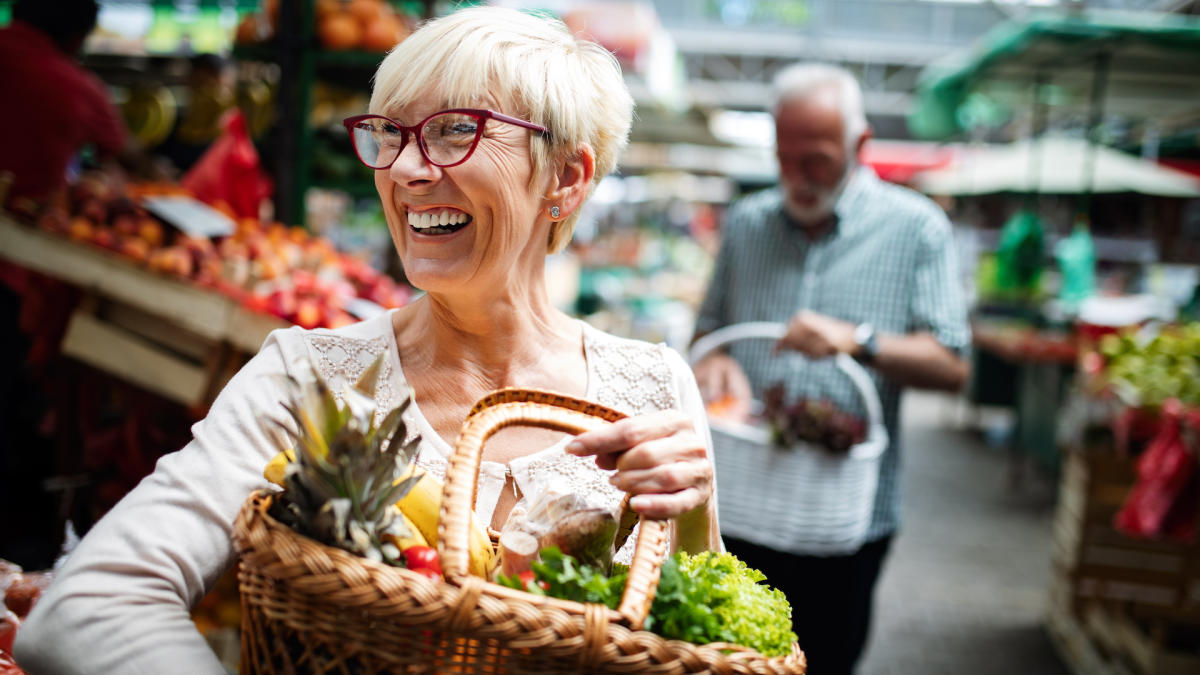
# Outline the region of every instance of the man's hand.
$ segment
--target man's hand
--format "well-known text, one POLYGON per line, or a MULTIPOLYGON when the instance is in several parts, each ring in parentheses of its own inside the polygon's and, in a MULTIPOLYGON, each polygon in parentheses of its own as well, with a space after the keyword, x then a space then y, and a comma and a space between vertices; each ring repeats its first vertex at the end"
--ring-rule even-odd
POLYGON ((720 352, 714 352, 705 357, 693 368, 702 398, 710 407, 719 408, 719 416, 730 421, 744 422, 749 418, 752 393, 750 382, 740 365, 730 355, 720 352))
POLYGON ((775 351, 787 349, 797 351, 813 358, 823 358, 832 357, 839 353, 854 355, 857 349, 854 337, 856 325, 851 323, 802 309, 789 320, 786 334, 775 344, 775 351))
MULTIPOLYGON (((964 385, 970 369, 963 359, 937 341, 932 334, 923 331, 904 335, 879 333, 876 337, 877 351, 870 364, 872 368, 897 385, 957 392, 964 385)), ((801 352, 812 358, 832 357, 841 352, 857 358, 860 348, 855 339, 855 324, 805 310, 801 310, 789 322, 786 334, 775 345, 775 351, 788 349, 801 352)))

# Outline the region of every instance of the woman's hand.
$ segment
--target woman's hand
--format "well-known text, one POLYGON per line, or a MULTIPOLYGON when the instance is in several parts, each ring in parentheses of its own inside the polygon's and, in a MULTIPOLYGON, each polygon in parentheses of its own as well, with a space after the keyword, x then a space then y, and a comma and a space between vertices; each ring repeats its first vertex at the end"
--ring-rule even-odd
POLYGON ((580 434, 567 445, 567 451, 578 456, 594 455, 600 469, 617 470, 610 480, 614 486, 630 494, 630 506, 643 517, 664 519, 678 517, 708 505, 713 491, 713 467, 706 453, 705 446, 689 418, 678 411, 668 410, 630 417, 600 429, 580 434))

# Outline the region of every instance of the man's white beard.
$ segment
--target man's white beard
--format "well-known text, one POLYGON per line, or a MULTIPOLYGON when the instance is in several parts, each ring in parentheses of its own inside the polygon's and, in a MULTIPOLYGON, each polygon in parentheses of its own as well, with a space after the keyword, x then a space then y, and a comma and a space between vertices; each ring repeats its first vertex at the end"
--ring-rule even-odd
POLYGON ((845 189, 857 165, 855 161, 849 161, 843 174, 836 185, 819 195, 816 205, 806 207, 796 204, 789 195, 787 202, 787 211, 790 216, 803 225, 815 225, 823 221, 833 214, 836 203, 845 189))

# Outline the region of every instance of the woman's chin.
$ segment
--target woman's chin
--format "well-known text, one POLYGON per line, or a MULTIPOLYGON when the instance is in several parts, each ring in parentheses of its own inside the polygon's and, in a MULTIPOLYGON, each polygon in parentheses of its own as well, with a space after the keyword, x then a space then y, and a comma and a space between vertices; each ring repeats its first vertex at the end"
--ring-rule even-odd
POLYGON ((410 285, 428 294, 441 295, 460 293, 469 287, 470 275, 456 265, 449 265, 442 261, 417 260, 404 262, 405 277, 410 285))

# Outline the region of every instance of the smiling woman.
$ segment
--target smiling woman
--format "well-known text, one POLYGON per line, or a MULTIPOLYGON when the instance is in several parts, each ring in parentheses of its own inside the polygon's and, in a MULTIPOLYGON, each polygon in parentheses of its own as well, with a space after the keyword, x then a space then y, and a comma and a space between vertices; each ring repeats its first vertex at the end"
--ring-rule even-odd
MULTIPOLYGON (((519 498, 569 490, 596 504, 616 506, 626 493, 642 516, 670 520, 673 550, 720 549, 709 435, 698 387, 682 357, 665 347, 611 336, 559 311, 549 299, 544 275, 546 255, 566 245, 581 207, 601 177, 611 171, 628 134, 633 105, 614 57, 595 43, 578 40, 560 23, 497 7, 468 8, 426 24, 390 52, 377 73, 369 113, 345 121, 360 160, 375 169, 375 182, 405 275, 426 294, 408 306, 342 329, 276 331, 223 391, 185 449, 164 458, 147 479, 90 531, 24 625, 16 646, 18 661, 30 672, 164 672, 223 673, 187 613, 233 563, 232 520, 249 494, 267 486, 262 470, 282 443, 265 432, 262 418, 287 419, 282 376, 302 377, 311 362, 327 382, 353 382, 379 358, 378 409, 394 409, 411 390, 414 402, 402 413, 404 424, 422 438, 417 461, 424 471, 442 479, 459 427, 474 403, 498 388, 515 387, 549 390, 596 402, 630 415, 611 425, 567 439, 539 429, 500 432, 484 446, 475 504, 476 515, 499 529, 519 498)), ((630 560, 629 548, 617 552, 617 560, 630 560)))

